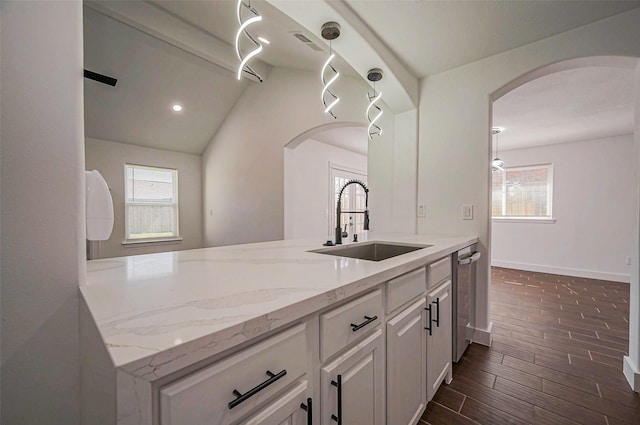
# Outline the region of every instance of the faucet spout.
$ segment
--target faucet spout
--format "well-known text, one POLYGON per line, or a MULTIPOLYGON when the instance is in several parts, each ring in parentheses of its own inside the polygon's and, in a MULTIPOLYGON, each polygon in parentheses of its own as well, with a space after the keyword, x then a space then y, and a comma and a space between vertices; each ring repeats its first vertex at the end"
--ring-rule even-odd
POLYGON ((335 240, 335 245, 342 244, 342 236, 341 215, 342 211, 341 206, 341 199, 344 191, 349 185, 354 184, 358 184, 364 189, 365 193, 365 211, 353 212, 354 213, 364 213, 364 230, 369 230, 369 221, 368 198, 369 189, 367 187, 363 182, 359 180, 354 179, 346 182, 342 187, 339 193, 336 206, 336 217, 335 240))

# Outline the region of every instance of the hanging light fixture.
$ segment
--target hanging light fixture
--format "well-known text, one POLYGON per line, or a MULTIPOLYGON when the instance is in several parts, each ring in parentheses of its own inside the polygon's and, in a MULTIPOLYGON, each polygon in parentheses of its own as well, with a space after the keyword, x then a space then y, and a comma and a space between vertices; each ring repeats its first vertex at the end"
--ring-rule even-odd
POLYGON ((375 68, 368 71, 367 75, 367 79, 373 83, 373 96, 367 92, 368 102, 368 106, 366 112, 366 116, 369 123, 367 131, 369 140, 373 140, 373 136, 382 136, 382 130, 380 126, 375 123, 382 117, 383 110, 376 104, 382 99, 382 92, 376 93, 376 82, 382 80, 382 69, 375 68), (371 116, 372 112, 376 115, 371 116))
POLYGON ((321 34, 324 39, 329 40, 329 56, 322 68, 321 73, 321 78, 323 87, 321 94, 321 98, 324 108, 324 112, 332 116, 334 119, 337 118, 333 112, 333 107, 339 103, 340 98, 333 93, 330 87, 338 78, 340 74, 331 63, 335 56, 332 51, 331 41, 339 37, 340 33, 340 25, 335 22, 326 22, 321 29, 321 34), (330 78, 327 81, 327 73, 329 73, 330 78))
POLYGON ((500 133, 504 131, 504 128, 500 127, 492 127, 492 135, 496 135, 496 144, 495 142, 496 150, 496 156, 491 163, 492 172, 504 171, 504 162, 499 157, 499 153, 498 138, 500 133))
POLYGON ((262 16, 252 7, 249 0, 245 2, 242 0, 238 0, 237 7, 237 18, 239 26, 235 38, 235 46, 236 54, 240 62, 237 71, 237 79, 240 80, 243 72, 253 76, 261 82, 263 82, 262 77, 248 64, 249 60, 260 53, 264 48, 247 30, 249 26, 262 20, 262 16), (242 35, 248 40, 249 44, 253 46, 254 49, 245 54, 242 52, 240 44, 242 35))

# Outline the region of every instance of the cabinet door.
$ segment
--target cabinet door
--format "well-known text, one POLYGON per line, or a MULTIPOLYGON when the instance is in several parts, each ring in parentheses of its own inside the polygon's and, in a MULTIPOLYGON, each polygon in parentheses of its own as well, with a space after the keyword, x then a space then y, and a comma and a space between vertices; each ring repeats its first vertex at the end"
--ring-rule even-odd
POLYGON ((382 354, 383 332, 379 328, 373 334, 332 362, 321 369, 321 398, 322 424, 329 425, 341 424, 346 425, 384 425, 384 401, 383 397, 384 369, 382 354))
POLYGON ((292 389, 247 420, 240 423, 243 425, 306 425, 312 423, 312 418, 308 417, 307 407, 309 391, 307 381, 302 381, 292 389))
POLYGON ((424 298, 406 309, 387 322, 387 424, 400 425, 413 425, 418 422, 426 403, 426 351, 425 310, 426 302, 424 298))
POLYGON ((427 328, 432 329, 427 334, 427 401, 431 400, 443 380, 447 383, 450 383, 452 378, 452 320, 451 316, 452 312, 451 307, 452 298, 451 294, 452 288, 450 279, 427 295, 427 309, 430 309, 430 314, 427 314, 427 328))

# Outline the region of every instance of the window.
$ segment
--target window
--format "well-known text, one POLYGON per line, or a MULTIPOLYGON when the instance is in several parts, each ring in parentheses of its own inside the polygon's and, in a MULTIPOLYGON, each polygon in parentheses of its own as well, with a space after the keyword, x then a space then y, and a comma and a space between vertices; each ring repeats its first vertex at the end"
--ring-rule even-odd
MULTIPOLYGON (((366 186, 367 178, 365 172, 354 170, 350 170, 344 167, 331 164, 331 184, 329 205, 331 213, 329 227, 329 235, 333 235, 336 224, 336 206, 337 198, 341 189, 347 181, 354 179, 361 180, 366 186)), ((343 193, 341 203, 342 211, 359 212, 366 210, 365 203, 366 195, 363 188, 360 185, 354 184, 347 187, 343 193)), ((364 228, 364 214, 360 213, 343 213, 341 215, 341 222, 342 228, 346 230, 351 238, 354 233, 361 235, 364 228)))
POLYGON ((178 238, 178 203, 177 170, 136 165, 125 164, 125 241, 139 241, 144 240, 151 241, 178 238))
POLYGON ((553 169, 552 164, 506 168, 502 171, 492 173, 492 218, 498 218, 552 219, 552 201, 553 169))

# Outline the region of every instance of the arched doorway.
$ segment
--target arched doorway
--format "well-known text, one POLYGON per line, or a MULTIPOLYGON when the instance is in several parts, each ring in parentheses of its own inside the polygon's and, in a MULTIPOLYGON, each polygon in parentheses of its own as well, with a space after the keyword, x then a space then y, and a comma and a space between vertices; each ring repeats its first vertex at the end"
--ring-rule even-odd
MULTIPOLYGON (((637 170, 640 165, 637 154, 639 145, 638 125, 638 76, 639 62, 637 58, 621 57, 588 57, 559 62, 530 72, 519 77, 495 91, 490 97, 491 103, 490 114, 492 126, 500 126, 498 115, 494 115, 493 107, 497 101, 506 99, 510 94, 527 84, 557 73, 592 67, 608 67, 614 69, 626 69, 635 79, 635 90, 633 82, 629 88, 630 93, 634 93, 632 106, 635 107, 635 123, 631 127, 631 133, 627 137, 626 155, 628 155, 631 169, 623 176, 626 183, 620 182, 627 190, 628 196, 633 198, 626 207, 621 208, 631 209, 626 226, 627 231, 632 229, 626 250, 631 253, 629 257, 631 278, 629 304, 629 341, 628 356, 624 357, 623 366, 625 377, 635 391, 639 391, 638 364, 640 360, 639 322, 638 269, 638 244, 639 238, 638 223, 640 215, 638 209, 638 177, 637 170)), ((494 223, 489 212, 489 234, 488 251, 491 259, 496 239, 494 233, 494 223)), ((588 183, 583 178, 581 190, 593 193, 592 197, 602 196, 596 187, 597 182, 588 183)), ((606 226, 606 223, 592 223, 593 226, 606 226)), ((600 166, 594 169, 593 173, 604 168, 600 166)), ((489 193, 491 197, 492 188, 490 183, 489 193)), ((600 157, 606 150, 601 149, 600 157)), ((584 161, 581 166, 589 166, 584 161)), ((608 280, 616 280, 603 277, 599 277, 608 280)), ((583 232, 590 231, 584 227, 583 232)), ((503 226, 500 222, 495 226, 503 226)), ((625 261, 623 256, 619 261, 625 261)), ((496 156, 494 151, 491 157, 496 156)), ((610 190, 616 190, 615 186, 610 190)), ((489 143, 490 149, 493 144, 489 143)))
MULTIPOLYGON (((359 123, 343 123, 319 126, 300 135, 286 145, 284 149, 284 225, 285 239, 318 238, 332 239, 335 204, 335 184, 343 179, 355 178, 366 181, 368 172, 366 127, 359 123)), ((352 195, 349 199, 357 200, 357 189, 354 185, 352 195)), ((350 223, 347 218, 346 224, 352 224, 355 230, 358 226, 357 222, 350 223)))

